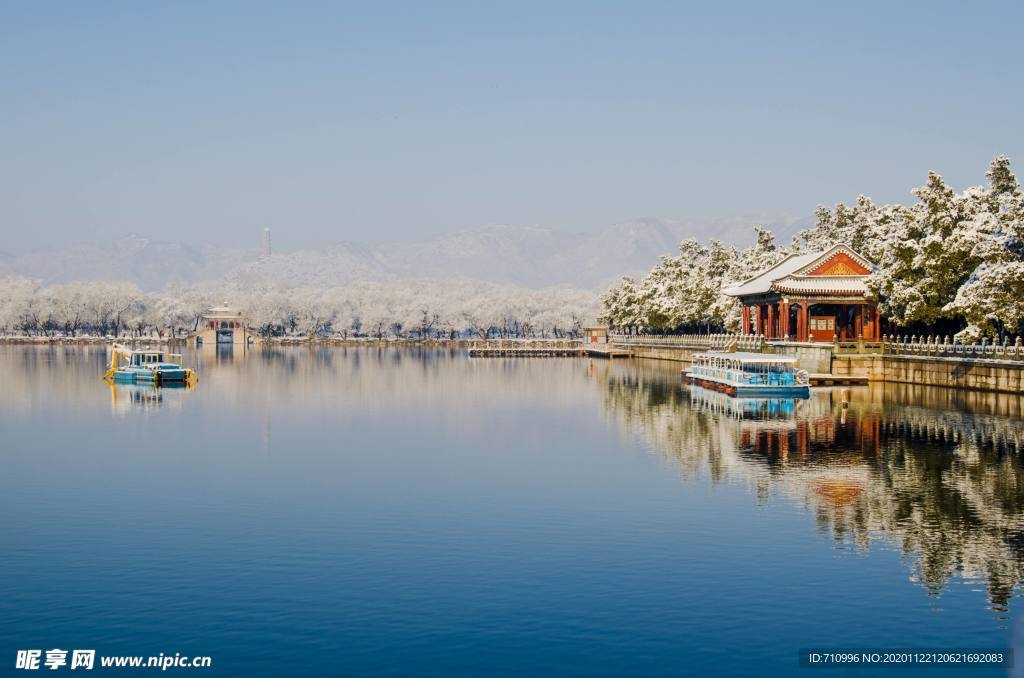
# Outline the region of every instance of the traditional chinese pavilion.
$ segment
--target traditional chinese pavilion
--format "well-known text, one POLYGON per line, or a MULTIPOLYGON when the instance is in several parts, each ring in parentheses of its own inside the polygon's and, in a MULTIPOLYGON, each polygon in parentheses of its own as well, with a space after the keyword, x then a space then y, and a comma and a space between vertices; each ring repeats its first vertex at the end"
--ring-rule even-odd
POLYGON ((204 313, 196 331, 189 335, 188 342, 191 347, 218 345, 238 345, 244 348, 250 343, 254 343, 256 339, 255 335, 248 329, 247 324, 241 313, 233 309, 225 302, 222 306, 210 308, 204 313))
POLYGON ((881 338, 881 323, 876 302, 869 299, 866 281, 872 271, 872 264, 846 245, 836 245, 824 251, 790 255, 778 263, 724 292, 739 299, 742 304, 742 334, 761 334, 770 339, 787 339, 797 341, 832 341, 836 337, 842 340, 852 340, 861 337, 871 342, 881 338))

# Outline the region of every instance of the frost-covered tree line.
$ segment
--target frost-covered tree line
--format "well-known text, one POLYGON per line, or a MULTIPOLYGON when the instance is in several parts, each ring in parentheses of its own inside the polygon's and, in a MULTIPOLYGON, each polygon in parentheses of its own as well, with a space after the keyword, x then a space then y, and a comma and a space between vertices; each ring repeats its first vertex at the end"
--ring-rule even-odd
POLYGON ((854 204, 817 208, 815 225, 797 234, 788 246, 778 244, 770 231, 758 227, 754 246, 741 250, 713 240, 707 246, 690 239, 681 242, 679 256, 666 256, 642 279, 626 277, 602 294, 603 318, 614 327, 630 330, 673 331, 737 331, 741 313, 737 302, 721 292, 781 260, 787 253, 822 250, 836 243, 846 243, 876 265, 867 286, 893 330, 952 334, 965 343, 987 337, 994 340, 1024 333, 1024 194, 1006 156, 998 156, 990 165, 987 184, 956 192, 938 173, 929 172, 925 185, 913 190, 916 203, 878 205, 862 194, 854 204))
POLYGON ((627 275, 602 295, 603 319, 615 328, 631 331, 647 330, 662 331, 735 331, 739 325, 740 308, 736 300, 723 294, 722 290, 781 260, 787 251, 778 245, 772 232, 764 227, 755 227, 755 244, 748 248, 741 249, 713 240, 706 246, 691 238, 681 242, 678 256, 662 256, 658 264, 640 280, 627 275))
POLYGON ((243 276, 228 281, 184 286, 172 286, 158 292, 144 292, 129 282, 80 282, 43 286, 25 277, 0 278, 0 334, 46 336, 179 336, 195 329, 204 311, 226 301, 243 313, 252 329, 265 337, 284 336, 359 338, 553 337, 577 336, 583 323, 598 312, 593 292, 565 287, 532 290, 468 281, 407 281, 360 283, 330 288, 286 287, 243 276))

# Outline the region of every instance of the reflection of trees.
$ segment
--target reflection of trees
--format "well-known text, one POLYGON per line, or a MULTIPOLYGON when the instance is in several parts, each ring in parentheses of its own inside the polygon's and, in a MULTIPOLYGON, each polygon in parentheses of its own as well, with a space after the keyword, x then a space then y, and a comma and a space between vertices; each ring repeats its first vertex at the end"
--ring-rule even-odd
MULTIPOLYGON (((306 346, 286 347, 267 346, 218 354, 215 346, 184 352, 183 363, 198 370, 199 380, 196 389, 206 399, 237 404, 242 408, 307 409, 379 408, 384 413, 390 408, 437 406, 455 418, 464 417, 459 408, 476 404, 571 403, 579 400, 584 391, 583 360, 525 360, 510 358, 465 359, 465 350, 429 347, 314 347, 306 346)), ((0 358, 7 388, 0 389, 0 408, 29 409, 42 399, 92 406, 110 397, 101 378, 109 359, 106 346, 67 347, 59 346, 0 346, 0 358)))
POLYGON ((627 432, 645 439, 653 448, 662 453, 672 450, 686 450, 688 454, 670 455, 686 478, 706 472, 716 482, 724 480, 730 464, 722 457, 722 437, 728 433, 728 427, 709 417, 682 418, 680 413, 685 411, 686 392, 678 385, 668 380, 663 372, 641 366, 625 367, 608 372, 605 402, 608 410, 618 415, 620 422, 627 432))
POLYGON ((51 345, 29 346, 5 345, 0 347, 0 362, 4 367, 4 387, 0 389, 0 407, 12 411, 24 411, 30 409, 40 400, 55 394, 70 400, 84 400, 99 397, 105 400, 109 395, 101 377, 109 362, 107 347, 94 345, 78 347, 51 345), (82 371, 95 375, 96 380, 87 383, 79 376, 82 371))
POLYGON ((716 393, 683 386, 673 373, 642 368, 636 372, 608 370, 605 405, 627 431, 638 433, 689 476, 705 472, 714 482, 746 482, 760 502, 780 494, 796 500, 812 510, 819 530, 841 543, 865 550, 879 537, 899 545, 919 582, 932 594, 939 594, 953 578, 985 581, 993 610, 1005 610, 1016 586, 1024 581, 1024 466, 1017 454, 1024 450, 1022 398, 889 385, 852 389, 848 408, 842 406, 839 390, 815 392, 811 399, 786 407, 784 403, 746 404, 716 393))
POLYGON ((982 577, 987 580, 992 607, 1005 609, 1014 587, 1024 579, 1022 552, 1019 541, 1021 519, 1024 514, 1024 494, 1021 489, 1024 469, 1013 451, 997 439, 983 439, 954 430, 943 424, 943 437, 928 435, 935 428, 925 427, 925 437, 917 434, 914 427, 885 436, 877 475, 882 490, 874 499, 871 516, 880 528, 898 538, 905 553, 919 555, 919 578, 930 589, 939 590, 951 576, 982 577), (954 440, 944 437, 951 433, 954 440))

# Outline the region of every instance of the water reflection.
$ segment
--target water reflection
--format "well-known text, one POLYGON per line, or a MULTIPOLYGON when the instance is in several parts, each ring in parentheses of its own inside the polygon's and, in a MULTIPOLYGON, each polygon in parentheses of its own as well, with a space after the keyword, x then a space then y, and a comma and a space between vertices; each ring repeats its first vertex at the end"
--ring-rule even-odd
POLYGON ((689 389, 691 407, 696 410, 703 410, 738 419, 786 419, 805 406, 807 399, 781 398, 764 398, 732 397, 727 394, 696 386, 689 389))
MULTIPOLYGON (((638 438, 666 458, 683 477, 744 486, 758 503, 795 502, 811 511, 819 532, 842 548, 861 552, 890 547, 902 553, 913 577, 930 595, 939 596, 954 582, 985 586, 992 609, 1003 614, 1024 578, 1024 398, 905 385, 876 385, 851 389, 847 407, 836 390, 814 390, 809 400, 740 399, 682 384, 678 370, 655 363, 623 363, 583 359, 467 359, 460 349, 410 348, 275 348, 225 353, 214 346, 185 354, 185 363, 198 369, 200 378, 197 390, 104 384, 100 378, 107 360, 105 347, 0 347, 7 388, 0 390, 0 407, 11 413, 31 412, 42 407, 83 408, 124 417, 188 409, 189 425, 222 425, 221 418, 231 418, 243 436, 253 433, 246 448, 269 458, 286 456, 289 439, 285 433, 276 452, 272 424, 287 432, 290 422, 305 421, 309 430, 334 430, 343 423, 375 417, 388 423, 423 414, 453 439, 489 440, 525 435, 514 418, 500 431, 494 411, 543 411, 605 413, 613 430, 638 438), (483 403, 493 416, 479 415, 483 403)), ((538 430, 530 445, 541 445, 549 435, 538 430)))
MULTIPOLYGON (((460 417, 456 406, 480 402, 531 402, 568 403, 579 399, 588 382, 583 374, 573 370, 585 361, 561 358, 525 361, 513 358, 467 359, 463 349, 367 347, 261 347, 247 351, 222 351, 214 345, 183 351, 183 364, 195 369, 199 376, 197 387, 211 400, 264 410, 308 408, 337 410, 345 406, 377 408, 444 406, 460 417)), ((106 393, 101 376, 108 360, 105 346, 71 347, 55 346, 0 346, 0 363, 4 364, 7 389, 0 389, 0 406, 26 410, 44 401, 56 401, 84 407, 95 403, 97 396, 106 393)))
POLYGON ((111 412, 116 415, 125 416, 134 412, 151 412, 163 406, 168 406, 180 410, 184 402, 185 392, 192 390, 193 385, 184 383, 178 384, 173 383, 161 386, 146 384, 133 385, 110 383, 105 383, 111 393, 111 412))
POLYGON ((240 348, 236 353, 233 344, 218 343, 216 344, 205 345, 201 347, 201 355, 204 362, 213 362, 219 364, 240 364, 246 355, 246 351, 240 348))
POLYGON ((226 357, 215 350, 186 352, 183 362, 200 372, 195 390, 109 388, 100 378, 106 364, 105 348, 0 347, 2 462, 0 593, 6 602, 0 640, 5 654, 49 637, 55 645, 81 637, 118 655, 146 648, 212 652, 232 675, 315 674, 322 654, 341 657, 352 673, 482 673, 496 665, 533 673, 727 673, 731 675, 790 675, 798 648, 840 642, 882 648, 894 639, 918 646, 1002 647, 1008 625, 987 612, 985 598, 1002 611, 1020 583, 1019 399, 897 388, 853 390, 847 409, 835 393, 817 390, 809 401, 735 401, 682 385, 678 369, 579 358, 470 360, 460 349, 261 347, 226 357), (933 597, 907 583, 908 568, 933 597), (175 604, 154 606, 154 591, 175 604))
POLYGON ((1024 578, 1024 468, 1019 457, 1024 443, 1024 404, 1021 397, 956 391, 910 385, 876 385, 852 389, 847 407, 839 396, 839 389, 815 390, 808 401, 767 400, 754 403, 680 384, 674 373, 643 364, 635 370, 611 365, 595 372, 605 389, 605 407, 626 430, 643 437, 687 476, 706 475, 715 483, 746 482, 759 502, 771 502, 777 496, 805 504, 814 514, 819 530, 843 546, 862 550, 892 545, 902 552, 915 580, 931 595, 938 596, 954 581, 986 586, 991 609, 1003 614, 1024 578))

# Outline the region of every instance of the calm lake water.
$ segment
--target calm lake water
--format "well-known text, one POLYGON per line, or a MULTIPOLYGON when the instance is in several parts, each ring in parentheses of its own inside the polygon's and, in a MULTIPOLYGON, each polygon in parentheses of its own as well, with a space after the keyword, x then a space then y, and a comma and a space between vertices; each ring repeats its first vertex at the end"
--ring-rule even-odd
POLYGON ((812 647, 1009 647, 1017 633, 1024 566, 1024 405, 1020 398, 897 386, 853 388, 845 409, 838 390, 816 390, 810 400, 743 402, 682 385, 677 366, 578 359, 468 359, 460 350, 270 349, 244 355, 186 354, 201 378, 194 390, 109 386, 101 381, 105 349, 0 347, 0 487, 0 662, 10 671, 18 648, 95 648, 98 655, 210 655, 218 675, 408 674, 681 674, 784 675, 798 672, 798 649, 812 647))

